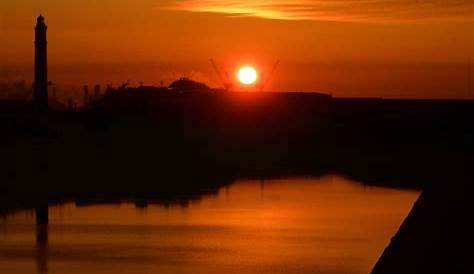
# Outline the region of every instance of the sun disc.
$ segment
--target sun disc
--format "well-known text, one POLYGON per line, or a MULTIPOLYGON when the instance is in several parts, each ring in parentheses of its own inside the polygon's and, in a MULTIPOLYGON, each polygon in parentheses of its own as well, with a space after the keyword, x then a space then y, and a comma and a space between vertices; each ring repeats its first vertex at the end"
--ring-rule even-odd
POLYGON ((246 67, 242 67, 238 72, 238 79, 242 84, 249 85, 255 83, 258 77, 257 72, 254 67, 248 66, 244 66, 246 67))

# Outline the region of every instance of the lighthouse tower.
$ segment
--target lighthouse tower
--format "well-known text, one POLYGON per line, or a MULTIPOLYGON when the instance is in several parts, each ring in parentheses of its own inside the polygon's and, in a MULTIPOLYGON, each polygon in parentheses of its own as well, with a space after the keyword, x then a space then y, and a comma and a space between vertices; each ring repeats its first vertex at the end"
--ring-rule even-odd
POLYGON ((44 21, 44 17, 41 15, 37 18, 37 22, 35 28, 35 68, 34 91, 34 101, 43 106, 48 106, 48 90, 47 67, 47 27, 44 21))

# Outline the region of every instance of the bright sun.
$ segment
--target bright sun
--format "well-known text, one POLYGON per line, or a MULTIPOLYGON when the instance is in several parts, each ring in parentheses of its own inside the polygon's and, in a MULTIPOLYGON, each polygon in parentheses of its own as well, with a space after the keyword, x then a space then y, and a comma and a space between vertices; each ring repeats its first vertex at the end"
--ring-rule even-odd
POLYGON ((255 83, 258 77, 257 72, 254 67, 249 66, 245 66, 241 68, 240 68, 237 75, 238 79, 242 84, 249 85, 255 83))

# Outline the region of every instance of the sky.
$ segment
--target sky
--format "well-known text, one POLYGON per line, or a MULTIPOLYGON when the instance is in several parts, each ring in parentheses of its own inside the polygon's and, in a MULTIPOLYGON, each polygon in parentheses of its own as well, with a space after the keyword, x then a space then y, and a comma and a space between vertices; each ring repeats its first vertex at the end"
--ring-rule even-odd
POLYGON ((85 84, 117 84, 127 81, 152 85, 169 84, 172 80, 182 76, 189 77, 218 88, 221 84, 209 61, 212 57, 221 70, 234 76, 237 68, 244 65, 254 65, 265 80, 276 60, 282 61, 265 89, 275 91, 317 91, 339 96, 406 98, 474 98, 472 63, 474 59, 474 1, 470 0, 261 0, 254 1, 228 0, 26 0, 5 1, 0 2, 0 34, 3 40, 0 44, 0 81, 32 80, 34 28, 35 18, 41 13, 45 16, 48 30, 49 77, 64 97, 85 84))

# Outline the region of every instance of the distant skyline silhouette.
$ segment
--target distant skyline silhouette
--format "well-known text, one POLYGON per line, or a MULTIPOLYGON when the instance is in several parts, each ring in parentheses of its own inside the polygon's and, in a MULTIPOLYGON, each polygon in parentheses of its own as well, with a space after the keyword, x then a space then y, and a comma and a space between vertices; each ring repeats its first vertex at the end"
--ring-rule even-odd
POLYGON ((70 0, 59 5, 53 0, 40 1, 25 0, 22 5, 14 1, 4 1, 0 3, 1 16, 0 27, 7 43, 0 43, 0 82, 25 80, 28 84, 33 82, 31 61, 34 57, 31 42, 32 19, 40 13, 47 17, 49 28, 49 79, 57 85, 59 97, 79 96, 83 86, 118 84, 128 80, 135 85, 141 83, 159 86, 162 81, 167 85, 180 77, 187 77, 214 87, 221 85, 208 61, 211 57, 233 75, 239 66, 251 63, 264 73, 270 71, 274 60, 281 59, 281 64, 267 90, 275 91, 316 91, 330 93, 336 96, 406 98, 473 98, 472 85, 472 65, 474 42, 474 20, 468 16, 473 4, 467 1, 439 3, 431 0, 420 1, 412 5, 407 0, 393 5, 386 1, 356 5, 347 2, 331 3, 324 9, 319 3, 296 2, 289 6, 287 1, 265 1, 261 6, 251 5, 246 8, 254 10, 243 16, 239 12, 243 2, 236 1, 230 6, 236 10, 222 11, 224 1, 215 2, 216 11, 208 13, 203 1, 133 1, 129 0, 111 1, 70 0), (303 20, 301 9, 311 9, 310 16, 320 13, 315 20, 303 20), (275 20, 274 12, 289 15, 292 20, 275 20), (259 16, 262 10, 271 16, 259 16))

